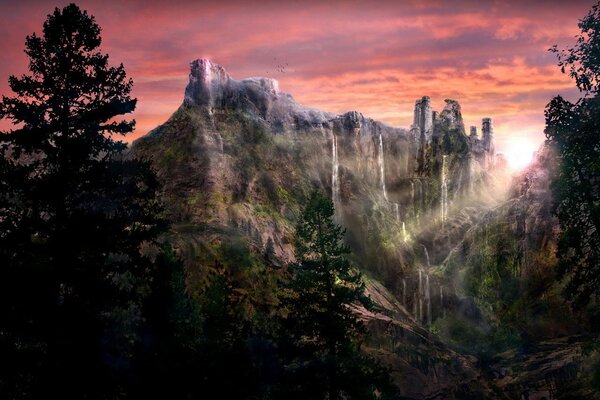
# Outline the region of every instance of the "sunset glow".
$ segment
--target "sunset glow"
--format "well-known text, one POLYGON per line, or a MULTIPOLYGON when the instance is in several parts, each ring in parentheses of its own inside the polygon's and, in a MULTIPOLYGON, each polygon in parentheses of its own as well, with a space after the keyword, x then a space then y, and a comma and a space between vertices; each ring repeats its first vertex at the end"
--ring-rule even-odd
POLYGON ((522 138, 516 137, 507 144, 504 153, 505 157, 508 163, 509 168, 514 171, 517 171, 522 169, 532 162, 534 154, 538 147, 538 146, 533 140, 526 138, 522 138))
MULTIPOLYGON (((565 46, 577 32, 577 22, 593 2, 587 1, 553 2, 543 1, 511 1, 477 2, 471 1, 381 2, 375 7, 369 2, 279 2, 109 1, 79 1, 79 5, 94 15, 103 29, 103 48, 114 62, 123 62, 127 72, 134 81, 134 94, 138 99, 136 132, 125 139, 130 142, 165 121, 181 103, 191 60, 205 56, 224 66, 233 77, 264 76, 279 79, 281 90, 292 94, 299 103, 338 113, 353 110, 395 126, 410 127, 415 99, 427 95, 431 97, 434 109, 441 110, 445 97, 460 101, 466 125, 480 125, 482 117, 493 117, 498 150, 506 152, 517 132, 529 131, 536 148, 543 140, 544 108, 553 95, 560 94, 569 98, 576 94, 573 83, 557 68, 555 57, 546 50, 554 44, 565 46)), ((0 66, 0 94, 9 94, 7 76, 25 73, 27 65, 23 47, 26 35, 40 31, 40 22, 53 7, 67 5, 68 1, 4 2, 0 3, 0 47, 5 61, 0 66)), ((0 129, 10 126, 2 120, 0 129)))

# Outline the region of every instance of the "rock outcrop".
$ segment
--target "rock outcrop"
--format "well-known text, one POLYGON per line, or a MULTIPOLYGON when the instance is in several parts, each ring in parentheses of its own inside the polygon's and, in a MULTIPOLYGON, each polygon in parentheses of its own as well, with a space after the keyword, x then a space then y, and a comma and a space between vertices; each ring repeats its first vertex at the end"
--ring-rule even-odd
MULTIPOLYGON (((452 228, 452 221, 462 218, 463 231, 473 224, 474 214, 462 210, 475 200, 479 204, 489 196, 487 188, 493 182, 488 155, 483 160, 478 154, 480 146, 485 154, 493 154, 491 122, 485 125, 488 133, 480 144, 466 135, 460 105, 449 99, 440 113, 432 111, 431 100, 426 96, 416 102, 413 126, 409 129, 395 128, 369 118, 356 111, 337 115, 297 104, 291 95, 281 92, 277 81, 264 78, 234 79, 222 67, 206 59, 191 62, 190 78, 182 105, 166 122, 135 142, 132 147, 133 155, 151 160, 164 186, 164 199, 174 230, 171 240, 195 278, 201 280, 204 264, 212 263, 211 257, 222 257, 223 247, 234 246, 227 254, 248 248, 253 254, 264 254, 268 245, 269 263, 282 266, 292 261, 294 226, 308 192, 317 187, 330 194, 335 204, 337 221, 346 228, 346 241, 353 251, 359 266, 388 288, 390 296, 403 299, 401 312, 386 313, 391 322, 388 328, 379 315, 365 314, 387 357, 395 363, 409 363, 399 369, 413 375, 412 382, 423 382, 431 377, 440 381, 431 387, 405 392, 407 398, 455 397, 473 380, 481 379, 471 360, 461 356, 459 361, 453 362, 454 353, 426 332, 434 318, 442 317, 444 304, 454 294, 444 292, 444 284, 429 270, 440 256, 429 252, 431 244, 421 239, 427 230, 442 232, 452 228), (410 352, 411 343, 418 345, 418 352, 410 352)), ((448 252, 455 238, 448 234, 448 252)))
POLYGON ((480 139, 477 134, 477 127, 472 126, 469 138, 473 155, 482 166, 485 169, 489 169, 494 167, 496 157, 494 137, 492 118, 484 118, 482 121, 482 138, 480 139))
POLYGON ((165 197, 170 218, 180 224, 207 224, 235 229, 243 234, 258 252, 271 240, 276 258, 283 264, 293 259, 293 246, 289 239, 303 200, 311 188, 318 187, 331 194, 335 202, 337 219, 347 228, 347 240, 355 252, 364 257, 384 243, 390 244, 377 253, 378 263, 369 267, 383 273, 383 280, 397 281, 395 269, 403 273, 415 271, 413 259, 426 266, 421 243, 415 243, 421 231, 445 223, 457 207, 461 208, 475 197, 479 202, 489 197, 491 183, 490 166, 494 147, 491 120, 485 118, 483 140, 466 135, 459 102, 448 99, 442 112, 433 111, 429 96, 416 101, 412 129, 395 128, 366 117, 356 111, 337 115, 297 104, 291 95, 281 92, 276 80, 264 78, 234 79, 220 66, 204 59, 193 61, 183 103, 168 121, 134 143, 131 150, 135 155, 151 159, 165 185, 165 197))

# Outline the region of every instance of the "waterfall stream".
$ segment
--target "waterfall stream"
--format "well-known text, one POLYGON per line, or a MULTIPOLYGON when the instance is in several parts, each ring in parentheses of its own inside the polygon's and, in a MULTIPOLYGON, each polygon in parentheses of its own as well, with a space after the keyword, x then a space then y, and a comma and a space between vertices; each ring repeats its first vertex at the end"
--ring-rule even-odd
POLYGON ((394 203, 395 217, 397 222, 400 222, 399 203, 394 203))
POLYGON ((447 170, 446 161, 447 155, 443 155, 442 158, 441 184, 441 220, 443 224, 447 218, 448 208, 448 193, 447 174, 447 170))
POLYGON ((341 210, 339 209, 340 201, 340 195, 339 172, 338 149, 337 144, 337 140, 336 135, 332 133, 332 200, 334 207, 334 212, 337 217, 341 216, 341 210))
POLYGON ((430 259, 427 247, 426 246, 422 244, 421 246, 422 246, 426 262, 427 267, 430 267, 430 259))
POLYGON ((378 161, 380 172, 380 181, 384 197, 385 200, 388 201, 387 189, 386 190, 384 170, 385 172, 384 161, 383 146, 382 135, 380 131, 379 136, 379 142, 378 161))

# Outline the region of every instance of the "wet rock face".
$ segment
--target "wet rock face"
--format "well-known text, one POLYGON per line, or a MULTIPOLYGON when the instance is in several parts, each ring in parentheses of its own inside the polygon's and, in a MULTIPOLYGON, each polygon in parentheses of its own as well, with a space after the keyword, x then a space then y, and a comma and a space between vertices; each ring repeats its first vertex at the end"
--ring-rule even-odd
MULTIPOLYGON (((415 222, 419 216, 440 206, 440 189, 443 155, 447 155, 447 199, 457 199, 471 190, 474 182, 482 181, 485 171, 477 165, 464 130, 460 106, 455 100, 447 100, 444 110, 439 113, 433 111, 429 97, 420 98, 415 104, 414 123, 410 131, 392 127, 364 116, 356 111, 335 115, 298 104, 291 95, 281 92, 276 80, 258 77, 237 80, 230 76, 223 67, 204 58, 191 62, 189 79, 182 106, 167 122, 134 143, 133 150, 155 160, 161 177, 173 195, 173 208, 178 210, 176 220, 217 221, 225 225, 251 219, 250 214, 267 198, 276 203, 280 202, 277 191, 288 198, 290 193, 298 193, 298 189, 317 186, 329 193, 334 193, 332 167, 335 150, 340 215, 359 243, 368 236, 369 224, 364 224, 365 212, 379 202, 398 224, 415 222), (232 205, 241 202, 251 202, 253 206, 232 216, 232 205)), ((260 236, 264 242, 279 230, 270 229, 260 236)), ((254 221, 255 226, 272 226, 272 221, 254 221)), ((283 204, 275 204, 282 210, 289 207, 283 204)), ((274 241, 284 243, 281 238, 273 237, 274 241)), ((282 235, 286 235, 286 229, 279 227, 282 235)), ((292 254, 290 245, 285 252, 292 254)))

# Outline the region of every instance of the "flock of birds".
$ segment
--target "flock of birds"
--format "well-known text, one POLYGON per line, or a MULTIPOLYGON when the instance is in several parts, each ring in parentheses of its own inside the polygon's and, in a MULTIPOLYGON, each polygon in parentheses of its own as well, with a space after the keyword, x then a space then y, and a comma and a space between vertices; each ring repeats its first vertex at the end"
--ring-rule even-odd
MULTIPOLYGON (((277 58, 275 57, 274 56, 273 60, 275 63, 275 71, 272 72, 275 72, 284 74, 288 72, 287 69, 287 68, 289 65, 289 63, 284 61, 278 62, 277 58)), ((268 74, 271 72, 269 71, 265 72, 268 74)))

